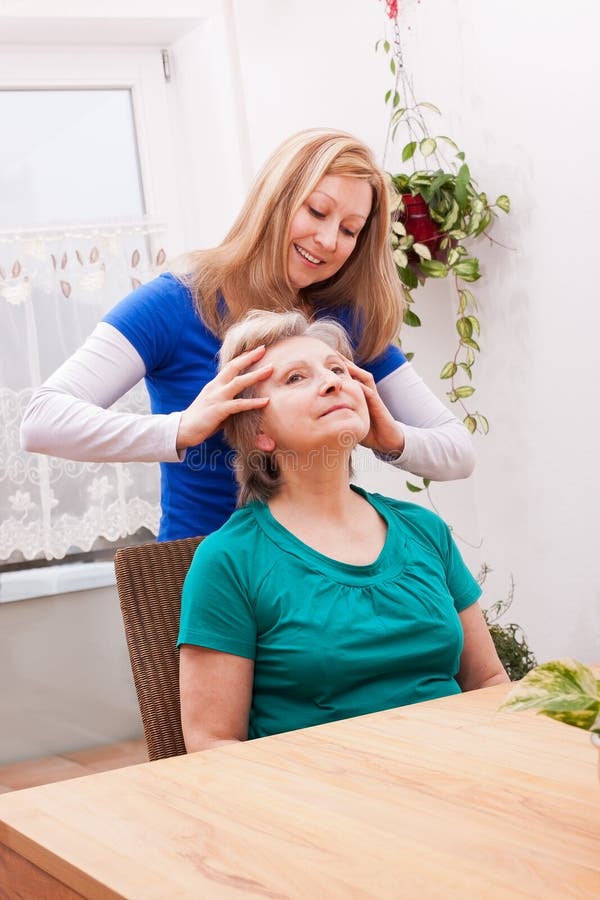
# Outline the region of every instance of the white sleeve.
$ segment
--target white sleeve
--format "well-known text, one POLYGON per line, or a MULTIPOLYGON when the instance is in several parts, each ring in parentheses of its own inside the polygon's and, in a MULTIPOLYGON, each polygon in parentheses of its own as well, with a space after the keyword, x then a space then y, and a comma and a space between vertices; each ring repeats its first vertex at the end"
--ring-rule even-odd
POLYGON ((75 460, 97 462, 160 461, 178 461, 185 455, 177 453, 176 442, 181 412, 164 415, 142 415, 109 411, 109 407, 145 376, 144 361, 129 341, 113 326, 103 322, 98 324, 87 340, 33 395, 26 409, 21 426, 21 445, 24 450, 75 460))
POLYGON ((472 473, 475 463, 475 457, 472 439, 467 429, 441 402, 431 391, 409 363, 405 363, 377 383, 378 392, 393 417, 401 424, 405 439, 404 451, 397 458, 383 457, 393 465, 416 475, 438 481, 466 478, 472 473))

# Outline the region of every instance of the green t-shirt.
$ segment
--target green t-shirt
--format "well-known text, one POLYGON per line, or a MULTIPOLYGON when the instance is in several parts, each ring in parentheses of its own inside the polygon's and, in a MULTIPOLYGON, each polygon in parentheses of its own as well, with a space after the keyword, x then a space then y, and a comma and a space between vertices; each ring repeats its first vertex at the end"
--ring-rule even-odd
POLYGON ((476 601, 482 591, 466 567, 445 523, 428 509, 354 488, 379 512, 388 525, 385 544, 376 562, 361 567, 332 560, 304 544, 276 521, 265 504, 253 502, 235 512, 224 526, 206 538, 199 546, 184 584, 178 644, 193 644, 255 660, 252 706, 249 719, 248 738, 256 738, 461 692, 456 679, 464 639, 458 613, 476 601))

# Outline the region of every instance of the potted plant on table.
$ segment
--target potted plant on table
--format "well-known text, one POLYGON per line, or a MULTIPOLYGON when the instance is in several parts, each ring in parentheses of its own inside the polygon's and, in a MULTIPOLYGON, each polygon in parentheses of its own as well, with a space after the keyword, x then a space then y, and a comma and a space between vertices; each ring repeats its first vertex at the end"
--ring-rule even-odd
POLYGON ((592 743, 599 750, 598 773, 600 779, 600 681, 592 669, 575 660, 566 658, 553 660, 540 665, 531 670, 521 681, 514 685, 500 709, 510 711, 529 709, 536 709, 542 714, 564 723, 590 732, 592 743))

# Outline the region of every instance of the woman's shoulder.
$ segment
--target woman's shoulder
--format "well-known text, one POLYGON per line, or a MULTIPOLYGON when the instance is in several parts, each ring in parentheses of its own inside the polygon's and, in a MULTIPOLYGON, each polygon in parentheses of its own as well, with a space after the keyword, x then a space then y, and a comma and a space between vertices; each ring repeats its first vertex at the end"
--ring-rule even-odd
POLYGON ((449 527, 439 515, 431 510, 414 503, 393 498, 382 494, 364 492, 365 497, 378 509, 387 511, 394 519, 413 531, 427 536, 431 541, 432 537, 438 543, 441 539, 445 543, 450 532, 449 527))
POLYGON ((117 326, 120 321, 127 319, 131 320, 150 315, 158 319, 167 318, 173 315, 174 309, 179 309, 183 312, 188 309, 193 310, 193 303, 190 291, 186 284, 170 272, 165 272, 145 283, 138 286, 111 309, 104 317, 104 321, 117 326))
POLYGON ((194 556, 194 561, 201 560, 203 564, 218 562, 229 566, 243 558, 248 550, 251 553, 256 544, 257 537, 260 533, 254 511, 254 504, 251 503, 234 511, 227 521, 218 529, 204 538, 199 545, 194 556))

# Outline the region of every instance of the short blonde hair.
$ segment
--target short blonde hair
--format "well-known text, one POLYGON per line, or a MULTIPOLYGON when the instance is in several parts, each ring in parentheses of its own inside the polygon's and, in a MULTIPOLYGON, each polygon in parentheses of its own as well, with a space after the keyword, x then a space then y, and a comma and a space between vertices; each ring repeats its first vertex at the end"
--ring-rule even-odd
MULTIPOLYGON (((318 339, 348 358, 352 359, 352 348, 346 331, 335 321, 324 318, 311 322, 299 311, 278 311, 250 310, 242 320, 230 327, 225 336, 219 355, 219 371, 232 359, 263 344, 268 348, 287 338, 301 336, 318 339)), ((275 461, 269 453, 257 449, 256 442, 262 419, 262 409, 256 409, 235 414, 226 419, 223 428, 226 439, 236 452, 235 473, 238 484, 238 506, 242 506, 253 500, 267 501, 277 493, 281 486, 281 476, 275 461)), ((256 396, 257 386, 253 386, 240 393, 241 398, 256 396)))
POLYGON ((333 309, 346 306, 351 309, 352 327, 360 337, 357 349, 359 359, 364 362, 376 357, 397 338, 402 323, 404 296, 391 254, 389 189, 387 177, 376 163, 370 148, 347 132, 324 129, 309 129, 293 135, 276 150, 259 173, 233 226, 220 245, 210 250, 197 251, 187 257, 188 275, 186 279, 193 293, 199 314, 210 329, 221 338, 229 324, 241 317, 251 308, 292 310, 302 303, 333 309), (287 270, 289 235, 292 219, 325 175, 356 177, 371 185, 373 197, 371 211, 358 237, 356 247, 341 269, 329 279, 296 292, 289 281, 287 270), (236 309, 224 317, 221 292, 228 288, 235 293, 236 309))

